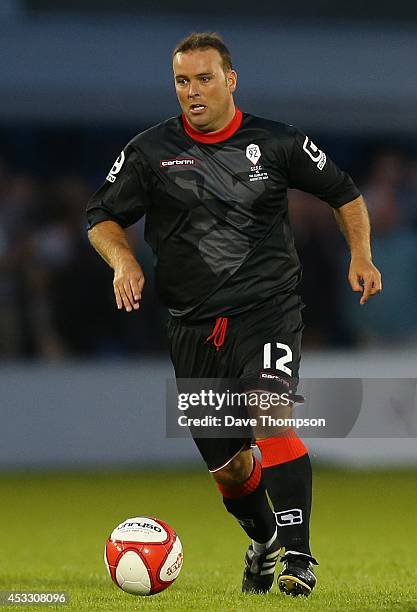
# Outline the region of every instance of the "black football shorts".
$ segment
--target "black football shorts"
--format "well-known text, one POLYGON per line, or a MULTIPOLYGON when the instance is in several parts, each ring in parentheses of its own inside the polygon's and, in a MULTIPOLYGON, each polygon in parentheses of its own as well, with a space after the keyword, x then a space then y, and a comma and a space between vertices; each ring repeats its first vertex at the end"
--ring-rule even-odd
MULTIPOLYGON (((250 311, 236 315, 198 323, 177 319, 171 316, 168 322, 168 336, 171 356, 177 380, 182 379, 231 379, 239 381, 240 389, 262 391, 295 393, 298 381, 303 324, 301 314, 304 305, 298 295, 294 294, 285 297, 279 296, 250 311)), ((210 471, 214 472, 224 467, 242 450, 249 447, 254 437, 252 433, 244 430, 241 437, 200 437, 199 431, 190 427, 191 433, 198 448, 210 471)))

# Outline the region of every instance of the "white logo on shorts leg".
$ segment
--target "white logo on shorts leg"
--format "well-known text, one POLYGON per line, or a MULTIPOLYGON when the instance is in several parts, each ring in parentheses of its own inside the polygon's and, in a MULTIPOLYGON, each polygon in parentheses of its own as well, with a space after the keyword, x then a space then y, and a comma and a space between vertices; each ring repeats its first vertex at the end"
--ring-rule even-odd
POLYGON ((261 156, 260 147, 256 144, 251 144, 247 146, 246 151, 246 157, 250 160, 253 165, 256 165, 261 156))
POLYGON ((110 182, 114 183, 117 177, 116 175, 120 172, 120 171, 122 167, 125 160, 125 155, 124 151, 122 151, 114 163, 107 177, 105 178, 110 182))
POLYGON ((326 154, 322 151, 306 136, 305 140, 303 144, 303 149, 316 164, 320 172, 324 167, 327 161, 326 154))
POLYGON ((298 508, 287 510, 275 513, 277 525, 281 527, 300 524, 303 523, 302 510, 298 508))

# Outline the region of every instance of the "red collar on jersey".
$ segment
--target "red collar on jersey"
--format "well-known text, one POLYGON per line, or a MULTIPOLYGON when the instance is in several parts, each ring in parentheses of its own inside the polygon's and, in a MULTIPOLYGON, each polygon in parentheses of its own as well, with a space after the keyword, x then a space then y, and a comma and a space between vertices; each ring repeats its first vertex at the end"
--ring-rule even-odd
POLYGON ((231 137, 240 127, 242 122, 243 116, 242 112, 237 108, 234 116, 227 126, 220 130, 215 132, 207 133, 202 132, 192 127, 188 121, 184 113, 182 115, 182 120, 184 129, 191 138, 199 142, 207 144, 213 144, 221 142, 231 137))

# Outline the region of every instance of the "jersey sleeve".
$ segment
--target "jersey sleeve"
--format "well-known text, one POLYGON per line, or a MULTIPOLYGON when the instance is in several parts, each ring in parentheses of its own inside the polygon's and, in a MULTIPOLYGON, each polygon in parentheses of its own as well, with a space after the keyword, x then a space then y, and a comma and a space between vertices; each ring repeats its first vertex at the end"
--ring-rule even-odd
POLYGON ((333 207, 337 208, 358 197, 360 193, 350 176, 342 170, 300 130, 294 128, 293 144, 289 162, 289 187, 298 189, 313 194, 333 207))
POLYGON ((148 182, 149 173, 146 172, 145 164, 136 148, 129 143, 117 158, 109 172, 104 183, 89 200, 87 207, 87 225, 88 229, 103 221, 110 220, 114 221, 125 228, 137 222, 145 213, 150 201, 148 182))

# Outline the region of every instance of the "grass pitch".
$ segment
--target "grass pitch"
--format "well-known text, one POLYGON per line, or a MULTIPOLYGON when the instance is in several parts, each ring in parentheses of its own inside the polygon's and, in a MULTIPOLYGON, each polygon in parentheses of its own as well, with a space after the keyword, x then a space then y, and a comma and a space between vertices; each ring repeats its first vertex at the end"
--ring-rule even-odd
MULTIPOLYGON (((71 600, 69 605, 54 608, 62 611, 69 610, 115 611, 138 610, 235 612, 273 610, 332 612, 359 611, 381 611, 417 612, 417 472, 353 472, 316 469, 312 530, 313 550, 321 565, 317 568, 318 586, 309 599, 292 598, 281 594, 276 587, 266 596, 240 595, 240 586, 244 554, 247 544, 244 534, 223 508, 219 494, 202 466, 200 471, 83 473, 30 474, 0 475, 0 590, 68 591, 71 600), (184 566, 176 583, 163 593, 152 597, 137 597, 123 593, 109 580, 102 559, 105 539, 116 524, 125 518, 136 515, 154 515, 171 524, 180 536, 184 549, 184 566)), ((4 610, 45 610, 45 606, 6 606, 4 610)))

